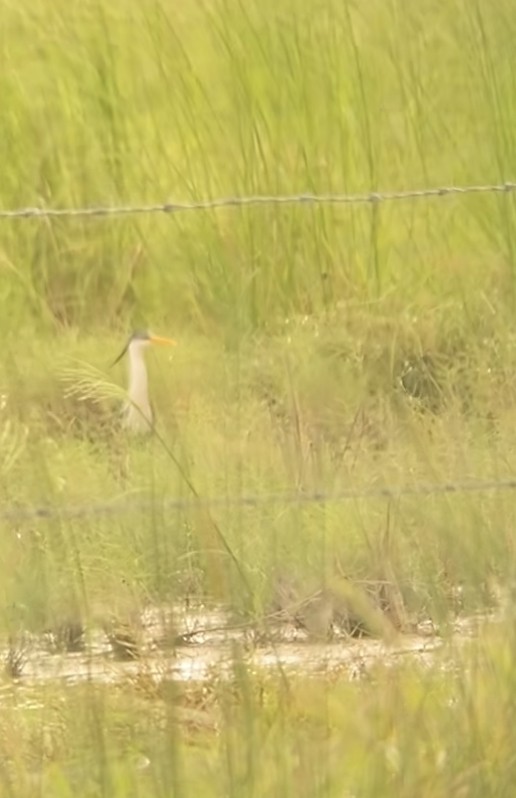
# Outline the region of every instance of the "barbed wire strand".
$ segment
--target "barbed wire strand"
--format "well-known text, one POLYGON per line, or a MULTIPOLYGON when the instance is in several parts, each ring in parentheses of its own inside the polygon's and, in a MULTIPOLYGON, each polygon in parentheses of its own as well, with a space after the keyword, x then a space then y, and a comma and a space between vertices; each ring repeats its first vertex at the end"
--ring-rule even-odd
POLYGON ((97 217, 152 214, 171 214, 188 211, 268 205, 319 204, 371 204, 410 199, 448 197, 454 195, 493 193, 510 193, 516 191, 516 182, 508 182, 497 184, 458 186, 448 186, 400 191, 372 192, 361 194, 306 193, 282 195, 260 195, 224 197, 195 201, 172 201, 160 203, 127 205, 105 205, 77 208, 59 208, 29 207, 0 210, 0 219, 97 217))
MULTIPOLYGON (((158 213, 171 214, 185 211, 265 205, 308 204, 360 204, 456 195, 491 193, 510 193, 516 191, 516 182, 505 182, 500 184, 461 186, 448 186, 392 192, 372 192, 364 194, 313 194, 235 196, 188 202, 169 202, 160 204, 112 206, 96 206, 81 208, 54 208, 30 207, 8 210, 0 210, 0 219, 46 218, 57 217, 94 217, 158 213)), ((184 510, 202 507, 255 507, 267 505, 317 504, 338 502, 363 498, 398 498, 411 495, 433 495, 466 492, 484 492, 516 489, 516 478, 503 480, 476 480, 436 484, 426 483, 398 487, 386 486, 347 489, 336 492, 297 492, 262 495, 244 495, 236 497, 210 497, 195 499, 167 498, 160 503, 163 510, 184 510)), ((0 511, 0 519, 10 521, 34 519, 67 518, 107 515, 119 515, 156 509, 156 503, 147 501, 115 502, 64 507, 50 506, 8 508, 0 511)))
POLYGON ((154 514, 158 511, 184 511, 202 508, 229 508, 240 507, 257 508, 261 506, 327 504, 363 499, 398 499, 409 496, 433 495, 510 491, 516 489, 516 477, 499 480, 485 480, 473 479, 464 481, 437 483, 416 483, 412 485, 390 486, 389 485, 351 488, 333 492, 318 491, 304 492, 295 491, 280 493, 228 496, 201 497, 197 499, 188 499, 169 497, 159 500, 112 501, 103 503, 61 506, 55 505, 15 507, 0 509, 0 520, 14 522, 26 520, 67 519, 106 516, 121 516, 134 513, 142 514, 152 509, 154 514))

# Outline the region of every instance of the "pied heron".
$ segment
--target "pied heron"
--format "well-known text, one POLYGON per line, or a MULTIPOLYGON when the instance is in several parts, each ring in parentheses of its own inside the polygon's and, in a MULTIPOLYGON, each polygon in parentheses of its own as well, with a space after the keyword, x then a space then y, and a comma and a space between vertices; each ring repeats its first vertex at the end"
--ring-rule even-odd
POLYGON ((145 360, 145 350, 152 344, 166 345, 170 346, 177 344, 173 339, 157 336, 147 331, 136 331, 130 337, 124 348, 112 365, 118 363, 126 353, 128 354, 129 376, 128 399, 123 411, 123 426, 132 432, 138 433, 151 431, 153 423, 153 413, 148 390, 148 378, 145 360))

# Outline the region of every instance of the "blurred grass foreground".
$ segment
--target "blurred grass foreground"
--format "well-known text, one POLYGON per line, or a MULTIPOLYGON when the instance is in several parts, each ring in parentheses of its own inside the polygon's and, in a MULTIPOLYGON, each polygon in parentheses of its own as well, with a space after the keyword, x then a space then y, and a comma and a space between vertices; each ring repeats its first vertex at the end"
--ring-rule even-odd
MULTIPOLYGON (((513 796, 516 776, 515 638, 512 606, 516 537, 514 491, 410 492, 419 485, 481 481, 512 486, 516 447, 515 196, 487 192, 364 204, 276 204, 118 217, 0 218, 0 529, 0 647, 3 659, 0 724, 0 796, 334 796, 340 798, 513 796), (124 365, 109 368, 131 329, 149 327, 180 342, 173 353, 149 353, 150 386, 158 420, 156 435, 134 442, 114 425, 125 382, 124 365), (215 612, 241 634, 225 641, 229 665, 183 682, 172 677, 168 664, 197 645, 177 629, 181 611, 215 612), (322 653, 320 669, 290 671, 277 635, 278 618, 294 631, 297 646, 322 653), (106 680, 46 678, 45 663, 60 656, 79 669, 103 655, 111 675, 106 680), (354 670, 323 666, 325 653, 359 645, 356 636, 380 652, 373 665, 354 670), (423 631, 440 642, 434 657, 393 656, 394 649, 423 631), (142 625, 149 612, 163 613, 159 639, 144 647, 142 625), (269 667, 258 666, 252 655, 260 646, 270 652, 269 667), (469 619, 476 618, 475 635, 460 634, 469 619)), ((516 181, 516 3, 315 0, 166 2, 22 0, 0 6, 0 209, 157 204, 259 195, 391 192, 433 187, 501 184, 516 181)))

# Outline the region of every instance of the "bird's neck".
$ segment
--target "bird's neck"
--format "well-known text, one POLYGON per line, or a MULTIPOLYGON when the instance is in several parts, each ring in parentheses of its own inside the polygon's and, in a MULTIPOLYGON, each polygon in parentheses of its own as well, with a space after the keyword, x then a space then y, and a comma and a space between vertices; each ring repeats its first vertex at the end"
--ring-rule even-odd
POLYGON ((143 352, 138 349, 130 350, 129 385, 129 392, 130 405, 127 412, 137 421, 137 416, 144 423, 142 416, 150 423, 152 422, 152 412, 149 401, 148 394, 148 385, 147 370, 144 358, 143 352))

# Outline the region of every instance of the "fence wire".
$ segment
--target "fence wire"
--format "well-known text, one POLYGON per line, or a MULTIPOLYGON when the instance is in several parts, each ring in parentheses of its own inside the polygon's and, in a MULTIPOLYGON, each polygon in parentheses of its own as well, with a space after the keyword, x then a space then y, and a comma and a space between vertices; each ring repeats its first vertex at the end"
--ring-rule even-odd
MULTIPOLYGON (((390 485, 349 488, 332 492, 317 491, 307 492, 297 491, 267 494, 189 498, 168 497, 160 500, 141 499, 130 501, 115 501, 91 504, 60 506, 56 505, 4 507, 0 512, 0 521, 19 522, 26 520, 64 519, 141 514, 159 509, 163 512, 184 511, 199 509, 250 508, 334 503, 369 498, 394 500, 407 496, 509 491, 516 489, 516 477, 502 480, 472 480, 438 483, 422 483, 398 486, 390 485)), ((489 193, 508 194, 516 192, 516 182, 508 181, 498 184, 459 186, 444 186, 403 191, 371 192, 362 194, 312 193, 220 197, 206 200, 127 205, 102 205, 78 208, 25 207, 16 209, 0 209, 0 219, 106 217, 151 214, 172 214, 182 212, 258 206, 291 205, 357 205, 425 198, 437 198, 489 193)))
POLYGON ((410 496, 434 496, 448 494, 473 493, 509 491, 516 489, 516 477, 498 480, 484 480, 476 479, 438 483, 429 483, 425 482, 399 486, 387 485, 348 488, 337 491, 298 491, 264 494, 186 498, 167 497, 160 499, 139 499, 131 501, 115 501, 91 504, 58 506, 57 505, 14 507, 0 509, 0 520, 11 522, 19 522, 29 520, 42 520, 83 518, 105 516, 122 516, 132 514, 144 514, 152 510, 154 516, 157 512, 187 511, 199 509, 210 509, 251 508, 281 506, 329 504, 371 498, 395 500, 410 496))
POLYGON ((500 184, 473 185, 467 186, 445 186, 401 191, 371 192, 362 194, 316 193, 308 193, 277 195, 261 195, 224 197, 194 201, 171 201, 159 203, 127 205, 102 205, 78 208, 61 208, 27 207, 15 209, 0 209, 0 219, 103 217, 155 214, 174 214, 187 211, 196 211, 227 208, 240 208, 254 206, 295 205, 349 205, 372 204, 410 199, 447 197, 457 195, 496 193, 508 194, 516 191, 516 182, 505 182, 500 184))

